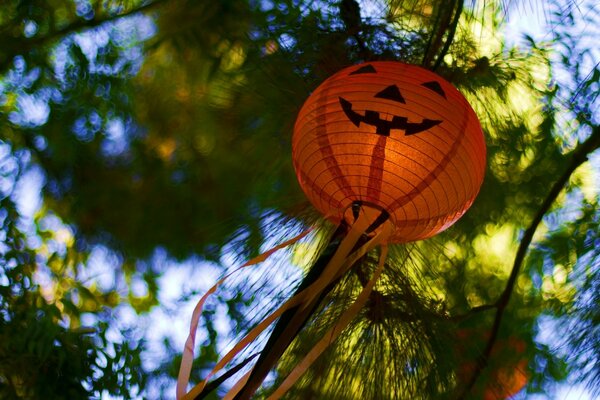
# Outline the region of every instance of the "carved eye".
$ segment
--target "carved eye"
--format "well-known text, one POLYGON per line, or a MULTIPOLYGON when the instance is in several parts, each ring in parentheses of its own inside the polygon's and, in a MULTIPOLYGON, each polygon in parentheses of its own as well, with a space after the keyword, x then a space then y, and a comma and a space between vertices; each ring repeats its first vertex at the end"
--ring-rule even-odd
POLYGON ((446 99, 446 95, 441 86, 437 81, 431 81, 423 83, 420 85, 431 90, 440 95, 446 99))
POLYGON ((397 86, 395 85, 391 85, 379 92, 373 97, 377 98, 381 98, 391 100, 405 104, 407 104, 406 103, 397 86))

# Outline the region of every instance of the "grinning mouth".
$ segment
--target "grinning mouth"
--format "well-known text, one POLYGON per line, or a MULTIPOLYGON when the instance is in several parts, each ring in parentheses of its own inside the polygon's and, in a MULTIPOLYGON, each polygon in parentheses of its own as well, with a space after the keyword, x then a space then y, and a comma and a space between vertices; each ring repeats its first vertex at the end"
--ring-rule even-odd
POLYGON ((364 116, 353 110, 352 103, 339 96, 339 101, 342 108, 349 120, 357 127, 362 123, 376 127, 376 133, 385 136, 389 136, 392 129, 404 130, 406 136, 416 134, 427 130, 443 122, 439 120, 423 119, 420 123, 408 122, 408 117, 396 116, 391 116, 391 120, 386 114, 386 118, 382 118, 379 112, 365 109, 364 116))

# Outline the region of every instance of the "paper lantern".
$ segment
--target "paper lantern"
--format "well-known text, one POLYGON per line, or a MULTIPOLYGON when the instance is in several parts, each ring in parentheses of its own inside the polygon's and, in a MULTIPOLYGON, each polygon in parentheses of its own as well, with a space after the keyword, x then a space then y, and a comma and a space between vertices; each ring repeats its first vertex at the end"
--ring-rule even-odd
POLYGON ((389 220, 394 226, 390 242, 402 243, 430 237, 452 225, 472 204, 482 183, 486 162, 484 137, 476 115, 462 94, 448 82, 436 74, 417 66, 396 62, 372 62, 343 69, 323 82, 309 97, 299 112, 293 135, 293 162, 301 187, 312 204, 336 224, 345 221, 352 224, 351 205, 355 202, 389 214, 389 220))

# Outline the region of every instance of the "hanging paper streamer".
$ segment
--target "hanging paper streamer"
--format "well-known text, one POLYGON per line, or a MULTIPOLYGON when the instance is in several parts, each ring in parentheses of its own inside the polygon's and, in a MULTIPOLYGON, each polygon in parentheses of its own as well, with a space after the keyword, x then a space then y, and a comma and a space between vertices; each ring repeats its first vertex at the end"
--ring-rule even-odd
MULTIPOLYGON (((336 250, 332 257, 327 259, 325 267, 320 269, 318 259, 312 269, 317 268, 320 273, 317 280, 308 287, 292 298, 306 294, 299 306, 291 308, 281 315, 259 358, 249 376, 242 379, 247 380, 238 393, 230 393, 225 397, 237 400, 250 398, 258 388, 271 368, 278 360, 302 327, 318 307, 324 297, 344 274, 368 253, 377 246, 387 243, 390 233, 393 229, 385 212, 378 211, 374 212, 370 207, 354 203, 352 213, 355 220, 348 228, 342 241, 336 246, 336 250)), ((311 276, 309 272, 303 283, 311 276)))
POLYGON ((341 333, 351 321, 360 311, 368 300, 374 286, 381 274, 384 266, 387 255, 387 246, 383 244, 378 267, 372 277, 363 289, 356 300, 346 311, 335 326, 329 330, 307 355, 294 369, 269 398, 268 400, 276 400, 286 393, 291 387, 323 352, 341 333))
MULTIPOLYGON (((311 232, 312 228, 306 230, 293 238, 288 240, 248 261, 239 268, 217 281, 202 297, 195 306, 192 316, 190 326, 190 331, 187 339, 182 357, 182 360, 178 377, 176 393, 178 399, 182 398, 186 393, 187 386, 189 381, 194 354, 195 339, 201 314, 205 303, 209 296, 215 292, 230 276, 236 273, 240 270, 249 266, 258 264, 264 261, 274 253, 279 250, 295 243, 303 238, 311 232)), ((206 382, 212 375, 212 374, 207 377, 206 382)))

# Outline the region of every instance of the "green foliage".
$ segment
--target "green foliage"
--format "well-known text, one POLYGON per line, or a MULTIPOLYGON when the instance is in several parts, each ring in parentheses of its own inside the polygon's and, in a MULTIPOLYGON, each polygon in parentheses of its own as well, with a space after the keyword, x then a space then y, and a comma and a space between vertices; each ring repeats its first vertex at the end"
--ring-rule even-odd
MULTIPOLYGON (((0 276, 2 280, 0 287, 0 395, 6 399, 21 398, 30 399, 47 397, 59 399, 85 399, 105 393, 130 398, 143 389, 145 378, 141 375, 140 360, 141 344, 115 343, 108 345, 106 324, 101 324, 95 328, 78 326, 75 320, 83 312, 95 311, 78 307, 65 298, 50 303, 43 295, 43 289, 35 281, 35 273, 40 271, 39 256, 28 246, 26 235, 18 228, 19 218, 15 204, 6 196, 1 201, 1 208, 5 213, 0 231, 6 239, 0 254, 0 276)), ((66 263, 65 258, 52 257, 52 263, 66 263)), ((96 300, 96 296, 88 293, 87 297, 96 300)), ((79 285, 75 287, 82 293, 83 286, 79 285)))
MULTIPOLYGON (((488 168, 482 190, 472 209, 451 230, 433 239, 395 250, 381 285, 379 306, 364 310, 345 333, 296 386, 296 395, 334 398, 371 397, 459 397, 465 394, 459 371, 464 360, 452 350, 461 329, 490 332, 499 309, 504 313, 497 330, 500 343, 514 337, 524 341, 530 392, 549 392, 551 384, 579 369, 597 392, 600 385, 598 350, 598 200, 597 173, 599 58, 579 26, 598 26, 598 7, 584 3, 586 13, 557 1, 547 6, 553 36, 544 44, 527 37, 518 47, 509 47, 501 31, 507 3, 420 0, 318 1, 123 1, 5 1, 0 9, 0 274, 0 396, 8 398, 90 398, 107 394, 124 397, 171 397, 181 351, 169 338, 162 343, 163 357, 150 372, 142 364, 145 343, 136 329, 119 333, 119 313, 126 308, 140 320, 162 304, 161 276, 176 268, 174 260, 197 263, 200 275, 209 269, 199 259, 225 264, 258 254, 268 244, 279 243, 295 229, 315 221, 295 181, 290 158, 290 139, 296 114, 306 97, 321 81, 344 66, 367 60, 397 60, 424 65, 450 80, 469 98, 486 131, 488 168), (518 245, 555 184, 567 171, 568 184, 556 194, 536 233, 503 304, 518 245), (34 170, 41 176, 42 205, 33 217, 15 205, 24 198, 18 188, 34 170), (540 313, 568 331, 563 350, 539 339, 540 313), (582 150, 592 161, 571 172, 567 169, 582 150), (101 271, 113 277, 108 284, 95 275, 101 271)), ((242 334, 288 294, 296 281, 269 282, 269 271, 216 297, 236 336, 242 334)), ((338 317, 361 285, 351 273, 333 293, 277 367, 276 383, 338 317)), ((202 319, 203 346, 194 365, 192 380, 198 383, 217 361, 226 338, 219 329, 219 307, 210 304, 202 319)), ((293 249, 305 268, 318 245, 306 243, 293 249)), ((286 258, 264 267, 299 272, 286 258)), ((195 300, 202 282, 190 282, 184 294, 195 300)), ((512 365, 516 359, 496 354, 491 365, 512 365)), ((477 385, 485 387, 491 376, 484 369, 477 385)), ((480 357, 483 346, 464 351, 480 357)), ((373 259, 364 268, 373 271, 373 259)))

